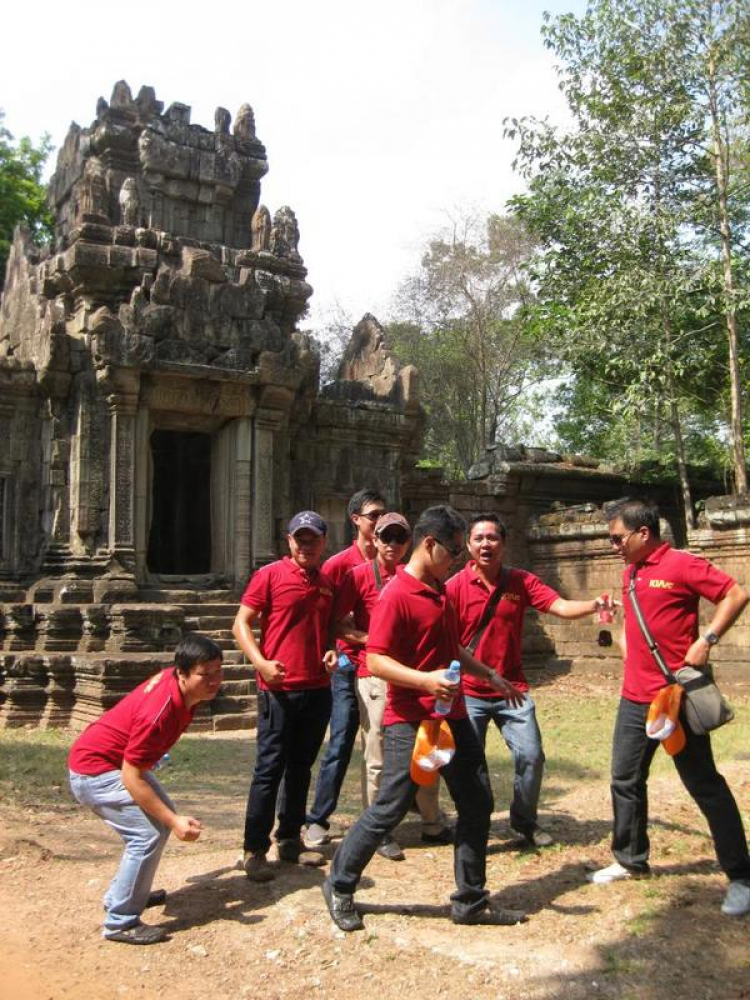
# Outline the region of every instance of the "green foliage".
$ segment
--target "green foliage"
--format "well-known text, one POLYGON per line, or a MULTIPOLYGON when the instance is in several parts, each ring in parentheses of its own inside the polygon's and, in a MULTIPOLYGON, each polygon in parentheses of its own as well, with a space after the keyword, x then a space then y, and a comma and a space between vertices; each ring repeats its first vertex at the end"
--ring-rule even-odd
MULTIPOLYGON (((726 314, 745 308, 749 285, 737 282, 729 296, 719 231, 715 149, 712 143, 712 113, 716 110, 731 141, 724 161, 729 176, 735 159, 747 168, 747 134, 735 94, 741 91, 736 71, 748 54, 748 36, 737 32, 738 5, 684 0, 592 0, 585 15, 548 19, 542 34, 559 61, 560 84, 573 117, 574 127, 565 133, 535 119, 506 121, 506 134, 519 141, 517 165, 529 182, 528 194, 513 200, 514 211, 540 243, 530 271, 539 293, 529 320, 549 337, 570 378, 558 395, 565 412, 559 423, 560 439, 607 457, 613 442, 635 461, 648 452, 664 457, 667 439, 687 493, 686 464, 689 458, 714 459, 727 430, 717 419, 717 402, 729 410, 726 314)), ((729 188, 732 233, 737 245, 745 240, 750 188, 729 188)), ((739 348, 746 358, 747 339, 739 348)))
POLYGON ((1 125, 5 114, 0 109, 0 289, 3 285, 6 265, 15 227, 20 224, 29 230, 34 241, 45 242, 52 238, 52 219, 46 203, 46 189, 42 182, 43 168, 52 148, 49 136, 45 134, 36 147, 28 137, 22 137, 15 146, 11 133, 1 125))
POLYGON ((463 476, 496 436, 511 433, 516 426, 524 393, 542 371, 542 354, 533 328, 522 320, 523 310, 533 297, 522 264, 532 251, 532 244, 519 221, 490 214, 485 221, 467 217, 455 222, 451 230, 431 240, 425 249, 419 270, 402 284, 397 297, 394 319, 387 325, 388 345, 401 363, 414 363, 420 370, 421 399, 427 415, 424 455, 430 462, 442 464, 452 476, 463 476))

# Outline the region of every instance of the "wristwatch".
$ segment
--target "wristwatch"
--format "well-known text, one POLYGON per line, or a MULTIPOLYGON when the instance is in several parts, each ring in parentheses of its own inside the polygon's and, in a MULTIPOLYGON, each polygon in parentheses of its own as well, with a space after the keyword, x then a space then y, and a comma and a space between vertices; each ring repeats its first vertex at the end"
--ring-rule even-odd
POLYGON ((703 640, 707 643, 709 647, 716 645, 719 641, 719 636, 715 632, 709 631, 702 636, 703 640))

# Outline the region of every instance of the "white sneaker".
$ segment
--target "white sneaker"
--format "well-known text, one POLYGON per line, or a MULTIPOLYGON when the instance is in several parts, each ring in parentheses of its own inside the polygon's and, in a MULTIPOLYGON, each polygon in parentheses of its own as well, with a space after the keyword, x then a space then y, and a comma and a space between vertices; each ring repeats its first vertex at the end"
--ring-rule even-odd
POLYGON ((617 881, 626 880, 632 878, 633 874, 630 870, 615 862, 609 866, 587 874, 585 879, 594 884, 605 885, 617 881))
POLYGON ((750 913, 750 883, 740 880, 731 880, 725 898, 721 907, 721 912, 725 915, 733 917, 738 917, 750 913))
POLYGON ((329 843, 331 838, 328 830, 320 824, 314 823, 308 826, 303 834, 303 840, 306 848, 316 848, 329 843))

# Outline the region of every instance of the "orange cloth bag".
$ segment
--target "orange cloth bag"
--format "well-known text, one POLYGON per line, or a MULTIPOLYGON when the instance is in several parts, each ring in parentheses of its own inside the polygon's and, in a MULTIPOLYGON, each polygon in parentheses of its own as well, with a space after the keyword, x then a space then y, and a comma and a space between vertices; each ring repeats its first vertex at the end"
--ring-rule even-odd
POLYGON ((431 719, 422 721, 416 734, 410 767, 410 776, 415 783, 424 786, 434 785, 438 781, 440 768, 448 764, 455 754, 455 742, 449 726, 446 720, 431 719))
POLYGON ((647 735, 651 738, 659 739, 668 753, 673 757, 684 748, 686 740, 685 733, 679 718, 680 707, 684 690, 680 684, 669 684, 659 691, 649 708, 646 725, 647 735))

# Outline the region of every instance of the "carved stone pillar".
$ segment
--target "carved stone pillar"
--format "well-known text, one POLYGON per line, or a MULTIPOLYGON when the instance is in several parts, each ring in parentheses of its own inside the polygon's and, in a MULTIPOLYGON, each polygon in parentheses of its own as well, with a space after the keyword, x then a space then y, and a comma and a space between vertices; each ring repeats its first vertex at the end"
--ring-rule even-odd
POLYGON ((241 586, 248 578, 251 568, 251 559, 254 551, 252 494, 253 484, 253 422, 251 417, 241 417, 234 424, 234 466, 232 480, 234 499, 232 506, 234 530, 233 564, 232 569, 236 585, 241 586))
POLYGON ((113 389, 107 398, 110 414, 110 485, 109 508, 109 549, 128 576, 135 574, 135 497, 136 419, 139 385, 139 372, 120 369, 113 379, 113 389))
POLYGON ((256 568, 278 558, 275 546, 274 515, 274 440, 276 432, 283 418, 282 414, 275 410, 259 409, 255 416, 255 455, 253 479, 252 504, 253 541, 252 550, 252 566, 256 568))

